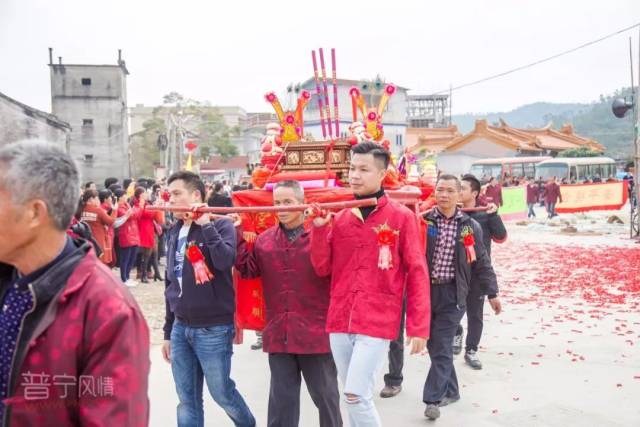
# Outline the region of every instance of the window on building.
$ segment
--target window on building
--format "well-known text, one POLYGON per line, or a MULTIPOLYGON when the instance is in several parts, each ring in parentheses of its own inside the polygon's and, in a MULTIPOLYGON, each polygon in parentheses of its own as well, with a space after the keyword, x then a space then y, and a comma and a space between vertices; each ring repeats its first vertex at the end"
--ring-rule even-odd
POLYGON ((81 81, 82 85, 85 86, 91 86, 92 83, 91 78, 82 78, 81 81))
POLYGON ((92 126, 93 124, 93 119, 83 119, 83 126, 92 126))
POLYGON ((85 154, 84 157, 84 161, 87 162, 92 162, 94 158, 93 154, 85 154))

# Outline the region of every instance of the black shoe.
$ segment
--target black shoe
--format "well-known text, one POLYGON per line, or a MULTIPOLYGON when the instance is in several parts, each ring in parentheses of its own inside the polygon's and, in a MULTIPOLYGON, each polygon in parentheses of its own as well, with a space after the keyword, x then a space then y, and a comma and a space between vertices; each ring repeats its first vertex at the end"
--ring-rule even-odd
POLYGON ((153 280, 156 281, 162 281, 164 280, 158 273, 156 276, 155 274, 153 280))
POLYGON ((468 350, 465 354, 464 358, 466 363, 471 367, 476 370, 481 370, 482 368, 482 364, 477 355, 477 352, 473 350, 468 350))
POLYGON ((381 390, 380 395, 380 397, 385 398, 390 398, 395 396, 399 394, 402 390, 402 386, 400 385, 395 386, 391 385, 385 385, 385 387, 381 390))
POLYGON ((143 276, 140 281, 142 283, 149 283, 149 282, 146 276, 143 276))
POLYGON ((439 404, 427 404, 424 413, 425 417, 426 417, 430 420, 435 420, 440 417, 440 411, 438 405, 439 404))
POLYGON ((457 355, 461 353, 462 349, 462 344, 464 331, 463 331, 458 335, 457 333, 454 337, 453 342, 453 351, 454 355, 457 355))
POLYGON ((256 343, 252 344, 251 347, 252 350, 257 350, 262 349, 263 346, 262 341, 262 337, 259 337, 256 343))
POLYGON ((440 402, 438 406, 441 407, 443 407, 456 402, 461 399, 459 395, 456 396, 452 397, 446 397, 440 402))

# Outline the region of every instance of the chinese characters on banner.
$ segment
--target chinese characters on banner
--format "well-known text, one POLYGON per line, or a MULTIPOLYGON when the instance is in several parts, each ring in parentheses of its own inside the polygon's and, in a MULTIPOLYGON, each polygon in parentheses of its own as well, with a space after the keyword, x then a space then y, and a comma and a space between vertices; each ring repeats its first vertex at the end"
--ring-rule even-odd
POLYGON ((570 213, 597 210, 619 210, 627 203, 628 197, 627 184, 625 180, 620 182, 591 184, 563 185, 560 186, 562 198, 562 202, 557 204, 556 209, 557 213, 570 213))

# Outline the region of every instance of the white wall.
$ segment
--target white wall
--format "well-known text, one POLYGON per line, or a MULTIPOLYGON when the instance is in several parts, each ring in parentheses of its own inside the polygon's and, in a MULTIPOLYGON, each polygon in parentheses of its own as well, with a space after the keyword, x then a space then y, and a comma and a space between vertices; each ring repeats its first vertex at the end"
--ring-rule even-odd
MULTIPOLYGON (((399 155, 403 152, 406 145, 407 111, 407 93, 403 90, 397 90, 395 94, 390 98, 383 116, 385 139, 390 140, 392 153, 399 155), (400 145, 396 145, 396 135, 400 135, 400 145)), ((315 83, 305 89, 311 91, 312 97, 304 112, 305 133, 311 133, 317 141, 323 140, 315 83)), ((353 122, 350 91, 352 85, 338 84, 338 98, 339 104, 338 109, 340 122, 339 126, 341 135, 348 135, 348 128, 353 122)), ((335 138, 335 115, 334 110, 333 89, 329 81, 329 95, 332 118, 332 129, 335 138)), ((295 109, 295 101, 291 103, 286 99, 280 99, 285 111, 288 106, 295 109)), ((364 121, 359 110, 358 109, 358 121, 364 121)), ((323 97, 323 108, 326 115, 326 108, 323 97)), ((369 103, 369 99, 365 95, 365 102, 369 103)), ((366 107, 377 107, 377 103, 366 107)))
POLYGON ((45 119, 28 116, 22 107, 3 98, 0 98, 0 145, 3 145, 25 139, 42 139, 57 144, 62 148, 67 150, 67 131, 46 123, 45 119))

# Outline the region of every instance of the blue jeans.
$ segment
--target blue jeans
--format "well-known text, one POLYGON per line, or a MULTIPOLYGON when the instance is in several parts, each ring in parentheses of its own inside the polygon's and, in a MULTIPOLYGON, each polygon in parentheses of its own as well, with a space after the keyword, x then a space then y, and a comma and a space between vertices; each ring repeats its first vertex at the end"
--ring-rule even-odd
POLYGON ((339 378, 342 384, 344 394, 357 396, 351 399, 346 395, 347 408, 351 427, 380 427, 382 424, 378 413, 373 402, 373 390, 377 373, 385 360, 389 347, 390 340, 356 334, 330 333, 330 343, 339 378))
POLYGON ((120 262, 119 260, 121 280, 125 282, 129 279, 129 275, 132 268, 135 262, 138 249, 138 246, 133 246, 129 247, 121 247, 120 250, 120 262))
POLYGON ((228 325, 205 327, 190 327, 176 320, 173 326, 171 334, 171 366, 179 401, 177 409, 178 427, 202 427, 204 423, 203 398, 203 380, 205 380, 210 393, 216 403, 224 410, 237 427, 254 427, 256 423, 255 419, 244 400, 236 388, 234 381, 230 378, 232 349, 232 343, 234 335, 234 325, 228 325))
POLYGON ((536 217, 536 215, 534 209, 535 203, 528 203, 528 218, 532 217, 536 217))
POLYGON ((551 218, 557 215, 555 211, 555 209, 556 203, 548 203, 547 206, 548 217, 551 218))

